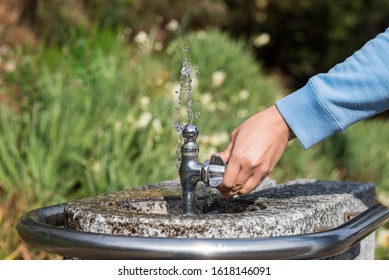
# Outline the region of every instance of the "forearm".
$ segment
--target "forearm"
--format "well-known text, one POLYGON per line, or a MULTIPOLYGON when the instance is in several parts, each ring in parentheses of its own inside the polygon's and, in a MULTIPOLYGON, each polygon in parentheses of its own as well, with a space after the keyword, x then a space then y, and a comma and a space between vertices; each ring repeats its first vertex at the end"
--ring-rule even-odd
POLYGON ((327 73, 313 76, 304 87, 277 102, 277 107, 283 117, 305 148, 308 148, 335 133, 342 131, 354 123, 372 116, 389 109, 389 29, 367 43, 365 46, 342 63, 337 65, 327 73))

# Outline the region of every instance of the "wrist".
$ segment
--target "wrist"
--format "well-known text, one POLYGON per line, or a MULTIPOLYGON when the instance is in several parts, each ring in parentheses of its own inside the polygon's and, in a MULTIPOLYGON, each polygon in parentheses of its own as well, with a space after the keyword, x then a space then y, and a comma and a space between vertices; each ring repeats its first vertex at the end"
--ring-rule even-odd
POLYGON ((276 116, 278 123, 278 125, 282 130, 285 135, 287 135, 288 141, 290 141, 296 138, 296 136, 291 128, 285 120, 282 115, 278 109, 276 105, 273 105, 274 113, 276 116))

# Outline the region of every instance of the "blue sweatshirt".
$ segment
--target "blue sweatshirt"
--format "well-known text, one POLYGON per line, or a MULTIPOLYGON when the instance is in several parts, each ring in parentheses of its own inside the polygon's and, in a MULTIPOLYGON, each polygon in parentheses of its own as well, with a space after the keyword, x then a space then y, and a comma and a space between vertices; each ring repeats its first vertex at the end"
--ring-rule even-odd
POLYGON ((344 131, 350 125, 389 109, 389 28, 384 32, 368 42, 358 51, 341 63, 332 68, 328 73, 313 76, 304 87, 277 101, 276 105, 281 114, 296 136, 306 149, 335 133, 344 131))

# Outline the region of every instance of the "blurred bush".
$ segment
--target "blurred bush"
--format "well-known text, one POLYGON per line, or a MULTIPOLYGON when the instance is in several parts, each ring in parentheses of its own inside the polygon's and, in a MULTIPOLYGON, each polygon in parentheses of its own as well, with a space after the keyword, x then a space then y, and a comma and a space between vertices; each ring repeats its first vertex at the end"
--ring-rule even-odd
MULTIPOLYGON (((174 161, 177 137, 173 130, 174 107, 177 100, 174 94, 179 82, 179 73, 184 56, 193 64, 193 83, 195 110, 201 112, 201 117, 195 120, 201 131, 198 141, 201 149, 200 160, 204 160, 227 145, 230 131, 248 116, 269 105, 286 92, 278 86, 280 80, 264 75, 263 62, 267 69, 277 69, 296 78, 293 86, 297 85, 316 72, 325 71, 360 47, 365 41, 384 29, 389 6, 385 1, 307 1, 256 0, 197 1, 85 0, 48 1, 38 0, 11 0, 20 9, 13 16, 19 24, 31 30, 39 40, 31 39, 36 48, 32 49, 18 48, 21 39, 6 42, 15 42, 15 48, 10 48, 3 43, 15 33, 0 27, 0 162, 0 216, 0 225, 8 236, 13 229, 14 221, 5 223, 9 206, 15 201, 23 201, 11 216, 16 219, 24 210, 79 197, 111 192, 125 188, 177 177, 174 161)), ((278 182, 303 177, 323 179, 373 181, 378 185, 378 193, 388 193, 389 182, 385 176, 389 164, 385 152, 389 138, 385 133, 385 121, 373 120, 351 127, 347 133, 334 136, 305 152, 298 141, 292 142, 272 175, 278 182)), ((0 257, 18 258, 17 244, 19 240, 14 236, 6 238, 14 241, 0 242, 0 257)))
POLYGON ((210 131, 229 131, 250 115, 273 104, 282 91, 276 84, 275 80, 264 75, 260 65, 256 61, 251 49, 247 46, 243 40, 235 40, 226 34, 216 30, 191 32, 174 40, 167 48, 167 53, 171 70, 178 78, 180 69, 177 65, 182 65, 183 58, 189 59, 197 75, 193 75, 195 92, 193 96, 195 102, 198 106, 200 111, 208 111, 210 116, 198 119, 199 124, 210 131), (220 127, 220 117, 214 117, 226 114, 238 114, 237 118, 232 118, 224 125, 220 127), (189 49, 184 53, 183 48, 189 49), (210 102, 201 101, 206 99, 210 102))
MULTIPOLYGON (((85 37, 78 34, 67 46, 42 48, 35 54, 14 53, 14 67, 4 73, 0 120, 0 174, 2 188, 7 192, 16 187, 25 190, 31 190, 42 199, 53 199, 51 193, 55 193, 58 201, 69 195, 89 196, 176 177, 175 162, 175 144, 177 137, 173 131, 174 107, 177 100, 175 94, 179 81, 179 74, 184 56, 192 63, 193 90, 194 106, 202 115, 194 121, 201 129, 199 140, 202 162, 212 153, 222 149, 227 145, 230 131, 247 117, 272 104, 283 92, 272 77, 266 77, 243 41, 232 39, 224 33, 215 30, 190 33, 172 41, 165 52, 148 53, 138 44, 127 45, 116 32, 95 30, 85 37), (163 168, 155 168, 162 163, 163 168)), ((298 140, 292 143, 273 174, 277 180, 282 181, 300 177, 341 180, 348 179, 376 182, 382 190, 387 189, 387 183, 382 171, 387 169, 387 159, 380 152, 387 141, 386 137, 375 137, 374 131, 381 131, 384 123, 371 121, 367 127, 363 124, 350 128, 349 133, 336 135, 304 153, 298 140)), ((185 123, 185 109, 183 114, 177 116, 185 123)))
MULTIPOLYGON (((185 1, 173 0, 162 0, 158 1, 144 0, 55 0, 48 1, 36 0, 30 1, 21 1, 21 11, 20 22, 29 25, 36 34, 43 40, 50 43, 66 43, 67 37, 75 30, 87 30, 93 26, 97 26, 103 29, 120 29, 125 27, 133 36, 141 30, 150 31, 155 23, 159 25, 164 26, 173 19, 180 23, 178 32, 185 32, 189 30, 218 26, 226 21, 227 8, 223 1, 219 0, 214 1, 204 0, 189 0, 185 1)), ((165 29, 161 29, 158 35, 162 41, 169 39, 169 33, 165 29)))
POLYGON ((63 200, 70 196, 90 196, 177 177, 175 166, 175 145, 177 137, 173 129, 173 117, 176 98, 173 90, 178 86, 183 57, 187 56, 200 72, 194 94, 201 117, 195 120, 201 129, 200 143, 204 159, 214 152, 227 144, 229 138, 228 131, 262 106, 273 103, 278 89, 272 80, 263 76, 253 56, 247 51, 243 42, 233 40, 226 35, 216 31, 189 34, 172 42, 167 53, 147 52, 140 43, 126 44, 116 32, 99 30, 95 28, 86 36, 81 32, 69 37, 68 43, 63 46, 42 47, 35 53, 16 52, 11 56, 15 66, 4 73, 4 97, 7 101, 1 102, 0 129, 0 181, 7 193, 16 188, 24 192, 30 192, 43 203, 63 200), (184 52, 180 46, 184 43, 190 45, 190 51, 184 52), (220 124, 220 118, 230 120, 220 124), (220 74, 226 76, 221 80, 220 74))
POLYGON ((388 28, 389 2, 384 0, 345 0, 341 1, 331 0, 293 0, 289 1, 279 0, 218 0, 214 1, 208 0, 162 0, 158 1, 142 0, 55 0, 48 1, 38 0, 23 1, 13 0, 19 8, 19 23, 29 28, 42 40, 56 44, 65 44, 73 30, 88 30, 96 26, 100 28, 119 29, 125 28, 127 37, 131 39, 141 31, 149 32, 154 28, 157 41, 166 46, 176 35, 191 31, 217 27, 229 32, 233 37, 246 40, 254 46, 256 56, 267 69, 276 70, 289 78, 291 87, 301 86, 311 76, 319 72, 325 72, 360 48, 366 41, 388 28))
POLYGON ((97 32, 87 37, 77 36, 68 47, 43 48, 35 54, 30 56, 18 54, 15 69, 5 75, 5 96, 13 103, 12 108, 8 102, 1 102, 0 143, 0 173, 1 183, 7 193, 12 189, 33 193, 33 197, 42 203, 63 201, 65 197, 78 195, 82 196, 117 190, 171 176, 175 170, 155 168, 151 162, 155 158, 168 161, 168 144, 157 144, 171 138, 170 110, 154 111, 161 106, 172 109, 172 101, 159 93, 164 92, 164 80, 168 75, 160 61, 151 56, 136 56, 136 50, 124 45, 114 32, 97 32), (152 96, 154 100, 150 108, 146 99, 152 96), (137 176, 140 172, 145 175, 137 176))

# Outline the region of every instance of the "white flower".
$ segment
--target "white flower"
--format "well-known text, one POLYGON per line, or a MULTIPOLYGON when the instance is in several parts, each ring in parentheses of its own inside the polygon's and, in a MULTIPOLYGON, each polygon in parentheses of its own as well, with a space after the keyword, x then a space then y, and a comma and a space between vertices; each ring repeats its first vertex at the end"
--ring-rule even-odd
POLYGON ((143 128, 147 127, 150 122, 152 118, 152 114, 149 112, 144 112, 140 117, 138 121, 136 126, 138 127, 136 128, 143 128))
POLYGON ((220 87, 223 83, 226 77, 226 76, 225 72, 221 71, 215 71, 212 75, 212 85, 215 87, 220 87))
POLYGON ((213 97, 211 93, 207 92, 201 95, 200 100, 200 101, 202 108, 206 109, 207 111, 212 112, 216 110, 216 104, 211 101, 213 101, 213 97))
POLYGON ((241 109, 243 110, 238 110, 236 115, 237 115, 238 118, 245 118, 249 116, 249 111, 246 109, 241 109))
POLYGON ((241 91, 240 91, 238 95, 241 101, 242 100, 247 100, 249 98, 250 94, 248 90, 243 90, 241 91))
POLYGON ((209 104, 212 101, 213 97, 210 93, 206 92, 205 93, 201 95, 200 102, 205 105, 209 104))
POLYGON ((146 45, 148 43, 149 37, 148 39, 148 34, 144 31, 143 30, 141 31, 134 37, 134 41, 139 44, 142 45, 146 45))
POLYGON ((269 34, 267 33, 263 33, 261 34, 255 38, 253 43, 254 43, 255 46, 258 47, 258 48, 263 46, 269 43, 271 38, 269 34))
POLYGON ((147 96, 142 96, 139 101, 140 103, 141 108, 143 109, 147 109, 148 105, 149 107, 150 102, 150 98, 147 96))
POLYGON ((175 32, 179 29, 179 23, 176 19, 172 19, 166 24, 166 28, 168 31, 175 32))
POLYGON ((91 167, 91 168, 94 173, 100 173, 101 169, 102 169, 101 167, 101 163, 98 161, 94 161, 91 167))

